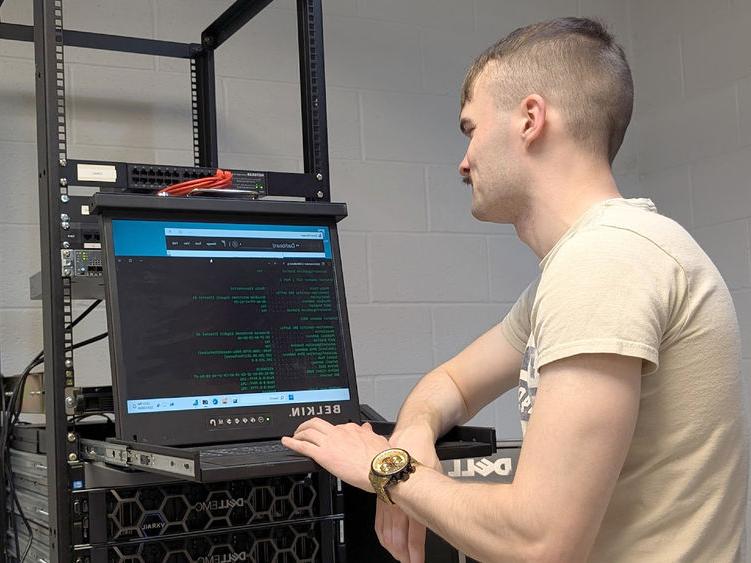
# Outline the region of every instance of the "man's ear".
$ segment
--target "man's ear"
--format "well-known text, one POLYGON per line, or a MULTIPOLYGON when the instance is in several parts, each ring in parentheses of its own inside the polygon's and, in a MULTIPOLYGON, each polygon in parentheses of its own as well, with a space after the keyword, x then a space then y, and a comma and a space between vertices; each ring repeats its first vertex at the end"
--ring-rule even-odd
POLYGON ((521 135, 525 148, 529 148, 531 144, 542 136, 546 123, 546 103, 544 98, 537 94, 531 94, 523 99, 520 105, 520 110, 522 117, 522 126, 521 135))

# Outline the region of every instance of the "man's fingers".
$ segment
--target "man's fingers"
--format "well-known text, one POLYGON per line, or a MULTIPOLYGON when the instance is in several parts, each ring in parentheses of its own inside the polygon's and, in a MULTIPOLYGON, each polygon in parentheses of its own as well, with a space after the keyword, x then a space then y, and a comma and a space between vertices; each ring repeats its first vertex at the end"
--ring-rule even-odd
POLYGON ((392 551, 393 556, 402 563, 410 563, 408 544, 408 531, 409 521, 405 514, 399 509, 395 507, 390 507, 391 517, 391 525, 392 531, 391 535, 392 551))
POLYGON ((392 549, 392 537, 391 514, 391 507, 387 506, 383 501, 377 499, 377 504, 381 505, 381 509, 383 514, 383 525, 381 531, 381 545, 390 553, 392 557, 396 558, 396 557, 392 549))
POLYGON ((384 523, 384 503, 380 502, 376 498, 376 510, 374 526, 375 532, 378 539, 382 546, 384 543, 383 536, 382 532, 384 523))
POLYGON ((426 529, 421 523, 410 519, 398 507, 385 504, 381 501, 377 501, 375 523, 375 532, 381 544, 393 558, 403 563, 425 563, 425 551, 426 529))
POLYGON ((293 437, 296 440, 309 442, 315 445, 320 446, 322 445, 326 435, 320 431, 314 428, 306 428, 308 429, 300 430, 296 431, 293 437))
POLYGON ((409 522, 408 545, 409 559, 409 563, 424 563, 425 557, 426 527, 417 521, 410 519, 409 522))
POLYGON ((386 551, 396 560, 398 555, 394 552, 392 544, 392 524, 391 524, 393 508, 380 500, 377 500, 377 511, 379 508, 382 516, 382 522, 379 540, 386 551))
POLYGON ((283 445, 301 454, 314 459, 317 448, 314 444, 306 441, 300 440, 290 437, 284 436, 281 440, 283 445))
POLYGON ((318 430, 322 432, 325 432, 335 426, 330 423, 319 418, 313 418, 304 422, 297 428, 296 433, 302 430, 309 428, 313 428, 318 430))
POLYGON ((377 517, 380 510, 382 520, 379 533, 377 533, 380 543, 394 559, 402 561, 401 555, 396 547, 394 534, 396 529, 393 521, 398 511, 397 508, 387 504, 379 500, 377 502, 377 517))

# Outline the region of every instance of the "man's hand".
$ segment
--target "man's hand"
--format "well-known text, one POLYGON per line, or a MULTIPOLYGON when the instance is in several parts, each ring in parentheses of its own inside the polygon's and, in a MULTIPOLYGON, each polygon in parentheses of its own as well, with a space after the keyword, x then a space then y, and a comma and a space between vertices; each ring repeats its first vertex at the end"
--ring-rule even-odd
POLYGON ((361 426, 351 423, 336 426, 319 418, 313 418, 301 424, 297 429, 293 437, 283 437, 282 442, 284 446, 311 458, 327 471, 353 486, 369 492, 374 492, 369 480, 370 465, 373 458, 379 453, 391 447, 385 438, 374 433, 368 422, 361 426))
POLYGON ((376 507, 375 530, 378 538, 383 547, 397 560, 402 563, 424 563, 426 532, 425 526, 410 518, 396 505, 388 505, 380 500, 376 500, 376 507))
MULTIPOLYGON (((424 563, 425 553, 426 527, 418 521, 411 519, 396 505, 390 505, 378 500, 376 506, 375 531, 380 542, 387 551, 396 559, 402 563, 424 563)), ((440 463, 437 457, 432 437, 429 432, 411 428, 401 432, 394 433, 389 441, 392 447, 398 447, 407 450, 413 458, 425 465, 441 471, 440 463)))

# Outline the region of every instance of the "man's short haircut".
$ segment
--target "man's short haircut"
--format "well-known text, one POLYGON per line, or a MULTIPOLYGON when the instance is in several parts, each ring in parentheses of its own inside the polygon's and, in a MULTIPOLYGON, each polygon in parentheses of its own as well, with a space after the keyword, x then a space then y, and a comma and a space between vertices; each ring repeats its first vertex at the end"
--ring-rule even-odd
POLYGON ((530 94, 539 94, 561 111, 571 135, 590 149, 607 156, 611 164, 619 149, 632 115, 633 103, 633 85, 631 73, 623 50, 603 25, 590 19, 566 17, 543 22, 517 29, 479 55, 468 70, 461 91, 461 106, 470 101, 477 78, 487 68, 494 93, 503 109, 511 109, 530 94))

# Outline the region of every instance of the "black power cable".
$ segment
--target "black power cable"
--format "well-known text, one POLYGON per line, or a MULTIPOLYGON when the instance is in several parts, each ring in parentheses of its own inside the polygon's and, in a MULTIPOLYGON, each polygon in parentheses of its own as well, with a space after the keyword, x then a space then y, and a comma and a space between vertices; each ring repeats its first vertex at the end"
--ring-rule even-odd
MULTIPOLYGON (((21 412, 23 392, 27 378, 33 369, 44 362, 44 352, 42 349, 23 371, 6 404, 4 389, 2 393, 2 431, 0 435, 0 465, 3 469, 4 477, 7 483, 7 489, 3 487, 9 493, 10 505, 10 513, 14 534, 16 558, 20 563, 24 562, 32 546, 33 538, 33 531, 29 522, 23 511, 16 493, 9 459, 10 441, 13 429, 17 423, 21 412), (20 516, 28 533, 29 539, 23 555, 20 555, 20 543, 18 537, 17 515, 20 516), (15 504, 16 510, 12 509, 15 504)), ((69 331, 93 311, 103 300, 96 300, 65 328, 69 331)), ((71 351, 101 340, 107 337, 106 332, 66 348, 66 351, 71 351)), ((5 530, 0 545, 5 545, 5 530)), ((2 506, 1 510, 6 510, 7 506, 2 506)))
MULTIPOLYGON (((2 505, 4 526, 2 529, 2 540, 3 554, 6 554, 7 536, 5 526, 12 522, 13 537, 17 560, 23 561, 20 556, 20 545, 18 533, 18 527, 14 505, 15 495, 10 467, 10 463, 6 461, 6 449, 3 447, 0 451, 0 465, 3 471, 3 482, 2 493, 3 507, 2 505), (11 501, 9 506, 5 506, 7 498, 11 501), (8 486, 6 490, 5 483, 7 480, 8 486), (6 492, 9 493, 6 500, 6 492), (7 522, 5 517, 7 515, 7 522)), ((7 425, 5 397, 4 389, 2 394, 3 432, 5 432, 7 425)), ((24 554, 25 559, 31 546, 30 541, 24 554)))

